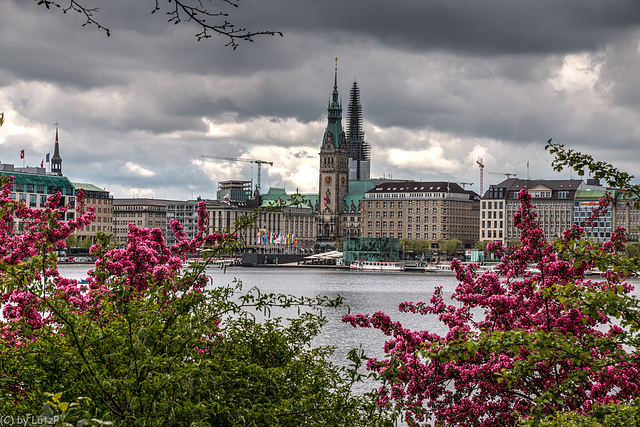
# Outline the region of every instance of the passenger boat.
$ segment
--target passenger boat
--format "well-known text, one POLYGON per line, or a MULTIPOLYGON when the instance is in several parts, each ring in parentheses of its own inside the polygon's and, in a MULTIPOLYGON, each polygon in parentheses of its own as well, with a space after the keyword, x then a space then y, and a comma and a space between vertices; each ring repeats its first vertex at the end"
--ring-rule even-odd
POLYGON ((403 263, 399 262, 382 261, 378 261, 356 260, 350 266, 350 270, 361 270, 384 271, 404 271, 405 267, 403 263))
POLYGON ((429 264, 424 268, 425 272, 430 273, 434 273, 451 275, 455 275, 455 271, 452 270, 450 264, 429 264))

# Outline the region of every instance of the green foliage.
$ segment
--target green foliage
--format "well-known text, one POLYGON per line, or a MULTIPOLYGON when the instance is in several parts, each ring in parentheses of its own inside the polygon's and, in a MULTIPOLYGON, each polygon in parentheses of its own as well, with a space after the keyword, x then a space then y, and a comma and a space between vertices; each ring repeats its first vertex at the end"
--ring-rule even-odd
POLYGON ((521 427, 598 427, 621 426, 640 426, 640 402, 637 401, 632 404, 616 404, 598 405, 592 408, 589 412, 585 414, 573 412, 561 412, 551 416, 542 419, 534 418, 529 418, 521 421, 518 425, 521 427))
POLYGON ((48 399, 42 406, 42 414, 37 419, 38 423, 46 426, 57 427, 68 427, 103 426, 112 426, 114 422, 99 420, 90 416, 89 411, 91 404, 91 399, 84 397, 77 398, 75 402, 70 403, 62 400, 63 393, 45 393, 48 399), (77 423, 72 424, 73 420, 77 423))
POLYGON ((0 112, 0 125, 1 127, 4 123, 4 112, 0 112))
MULTIPOLYGON (((100 233, 93 253, 99 258, 86 286, 54 275, 56 258, 45 241, 36 253, 29 244, 22 248, 30 254, 25 261, 11 264, 6 257, 0 260, 0 285, 7 298, 18 298, 20 315, 0 326, 0 414, 22 416, 27 414, 64 415, 63 425, 106 425, 110 422, 119 426, 295 426, 365 426, 392 425, 396 415, 376 406, 372 395, 357 396, 352 388, 364 378, 359 372, 364 356, 352 352, 348 368, 331 362, 332 348, 312 346, 326 321, 320 309, 342 305, 342 298, 308 297, 262 293, 256 288, 244 290, 240 282, 224 286, 206 286, 203 264, 182 271, 180 259, 172 254, 179 249, 165 247, 160 232, 132 227, 126 249, 108 250, 108 235, 100 233), (43 405, 46 392, 54 392, 53 399, 43 405), (60 392, 70 397, 63 402, 60 392)), ((219 256, 233 236, 214 233, 208 241, 208 258, 219 256)), ((36 222, 30 232, 45 234, 62 227, 53 211, 49 220, 36 222)), ((7 212, 25 208, 8 197, 0 205, 7 212)), ((23 243, 19 237, 12 244, 23 243)))
POLYGON ((431 250, 431 244, 429 241, 422 239, 413 239, 401 238, 400 241, 400 245, 404 250, 406 252, 411 251, 419 253, 425 253, 431 250))
POLYGON ((143 297, 130 298, 114 289, 115 293, 101 297, 100 312, 80 312, 62 300, 51 301, 51 308, 65 321, 32 331, 37 339, 28 347, 3 346, 4 362, 9 362, 13 381, 31 385, 22 391, 25 397, 16 404, 0 405, 4 413, 33 413, 39 400, 36 390, 65 390, 71 396, 91 396, 96 415, 126 426, 205 425, 231 426, 238 425, 370 425, 367 420, 369 413, 379 413, 372 403, 353 397, 350 371, 327 361, 333 351, 329 348, 313 348, 311 344, 326 320, 318 314, 306 311, 290 319, 262 317, 277 308, 297 307, 307 309, 325 305, 336 306, 341 300, 311 299, 261 293, 255 288, 243 294, 240 283, 177 298, 167 283, 143 297))
POLYGON ((522 247, 520 240, 510 240, 507 245, 509 246, 507 247, 518 248, 522 247))
POLYGON ((630 242, 626 244, 625 251, 627 257, 639 257, 640 255, 640 243, 636 242, 630 242))
POLYGON ((443 240, 439 241, 439 248, 440 252, 443 252, 449 256, 454 256, 463 249, 463 242, 458 239, 443 240))
MULTIPOLYGON (((640 196, 640 185, 630 184, 634 176, 620 170, 609 163, 594 160, 591 155, 581 153, 571 149, 567 149, 561 144, 554 144, 550 138, 544 148, 555 156, 551 166, 557 171, 561 171, 563 168, 568 167, 578 172, 579 176, 584 176, 586 170, 592 175, 594 179, 604 179, 610 187, 628 190, 624 197, 636 197, 640 196)), ((640 199, 634 202, 636 208, 640 207, 640 199)))

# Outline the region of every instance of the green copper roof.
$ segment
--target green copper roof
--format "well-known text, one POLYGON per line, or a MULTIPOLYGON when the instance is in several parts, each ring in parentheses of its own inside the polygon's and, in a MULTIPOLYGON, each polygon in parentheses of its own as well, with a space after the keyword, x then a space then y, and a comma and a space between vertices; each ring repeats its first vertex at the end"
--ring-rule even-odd
POLYGON ((323 140, 323 147, 326 143, 330 142, 337 148, 339 149, 345 137, 342 125, 342 109, 337 86, 337 57, 334 76, 334 85, 331 99, 328 106, 328 121, 323 140))
MULTIPOLYGON (((261 207, 267 207, 272 206, 274 202, 283 201, 285 206, 291 206, 303 208, 313 208, 316 204, 312 204, 310 198, 314 197, 314 195, 301 195, 304 197, 306 204, 302 206, 295 205, 291 202, 290 197, 286 192, 285 188, 275 188, 271 187, 267 193, 261 196, 261 207)), ((316 200, 317 199, 318 195, 315 195, 316 200)))
POLYGON ((350 180, 348 184, 349 184, 348 193, 351 194, 363 194, 372 189, 376 187, 372 180, 350 180))
POLYGON ((581 190, 580 191, 576 191, 574 195, 574 200, 597 200, 605 196, 605 191, 603 190, 593 190, 589 191, 581 190))
POLYGON ((108 192, 108 190, 103 189, 92 184, 86 183, 79 183, 73 182, 72 184, 76 190, 76 191, 81 189, 85 191, 106 192, 108 192))
POLYGON ((10 171, 0 171, 0 174, 8 176, 15 176, 14 183, 18 184, 39 185, 54 187, 65 187, 74 188, 68 178, 63 176, 28 173, 10 171))

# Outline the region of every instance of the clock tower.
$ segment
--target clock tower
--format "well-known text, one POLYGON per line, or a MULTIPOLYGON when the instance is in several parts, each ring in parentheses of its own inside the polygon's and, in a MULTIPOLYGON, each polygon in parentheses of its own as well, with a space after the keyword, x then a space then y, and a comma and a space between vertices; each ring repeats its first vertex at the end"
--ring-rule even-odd
POLYGON ((346 141, 346 136, 342 127, 342 107, 337 87, 337 57, 334 73, 334 87, 328 107, 328 122, 324 134, 319 156, 320 160, 318 212, 318 227, 317 232, 318 240, 326 242, 332 242, 342 236, 341 227, 341 215, 345 197, 348 191, 349 159, 349 153, 346 141))

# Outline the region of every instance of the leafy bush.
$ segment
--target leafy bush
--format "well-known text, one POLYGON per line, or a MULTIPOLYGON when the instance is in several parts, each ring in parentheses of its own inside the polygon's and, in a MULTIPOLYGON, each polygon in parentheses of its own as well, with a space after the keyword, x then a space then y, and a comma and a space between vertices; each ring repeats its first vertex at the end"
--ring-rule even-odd
POLYGON ((221 287, 208 286, 203 264, 182 270, 184 256, 205 248, 211 258, 236 243, 233 234, 208 233, 206 205, 199 206, 199 232, 193 240, 188 240, 177 221, 171 223, 179 243, 168 248, 159 230, 141 229, 130 223, 126 248, 107 249, 107 235, 90 250, 98 259, 85 284, 60 277, 53 252, 63 247, 65 239, 95 218, 92 209, 83 214, 82 196, 78 196, 78 220, 63 222, 64 208, 55 208, 59 195, 52 197, 44 210, 36 211, 9 197, 11 182, 6 182, 0 195, 0 283, 2 287, 3 317, 0 346, 3 356, 0 362, 0 414, 39 414, 46 392, 63 393, 70 401, 82 397, 90 398, 90 409, 79 415, 126 426, 249 425, 391 425, 393 414, 376 407, 370 399, 352 394, 353 383, 363 380, 357 369, 363 357, 352 354, 353 367, 349 369, 329 362, 330 348, 313 348, 312 343, 325 321, 316 308, 341 305, 342 299, 308 298, 261 293, 258 289, 243 290, 240 282, 221 287), (299 314, 287 319, 263 316, 275 307, 302 309, 299 314), (25 221, 24 235, 12 234, 13 221, 25 221), (256 311, 265 321, 256 320, 256 311))

